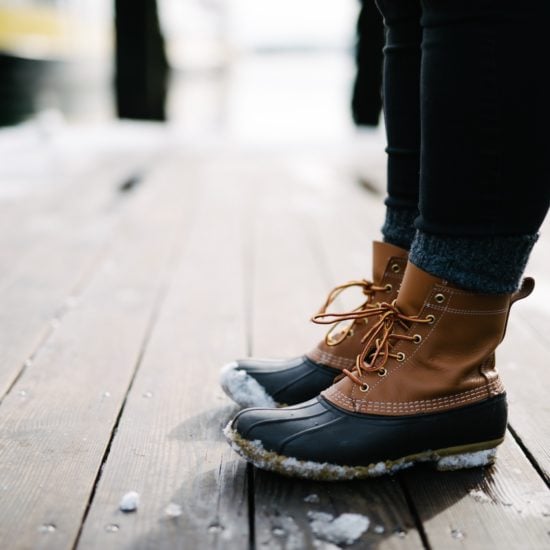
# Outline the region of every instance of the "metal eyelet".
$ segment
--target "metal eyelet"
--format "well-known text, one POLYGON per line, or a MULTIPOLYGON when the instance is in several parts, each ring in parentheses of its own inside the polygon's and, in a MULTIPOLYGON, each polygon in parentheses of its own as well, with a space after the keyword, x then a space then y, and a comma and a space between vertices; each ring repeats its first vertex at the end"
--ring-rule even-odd
POLYGON ((394 273, 398 273, 400 272, 400 268, 399 264, 395 263, 391 265, 391 269, 394 273))
POLYGON ((369 385, 366 383, 362 383, 360 387, 359 388, 361 392, 367 392, 369 389, 369 385))
POLYGON ((387 369, 383 368, 382 368, 377 371, 379 377, 385 377, 387 374, 387 369))
POLYGON ((413 341, 415 344, 419 344, 422 340, 422 336, 419 334, 415 334, 413 337, 413 341))
POLYGON ((393 287, 392 285, 388 283, 388 284, 385 285, 385 290, 388 294, 389 293, 392 291, 393 287))
POLYGON ((445 296, 443 294, 439 293, 435 295, 434 298, 437 303, 441 303, 445 300, 445 296))
POLYGON ((435 316, 433 314, 429 314, 424 318, 430 323, 428 324, 433 324, 435 321, 435 316))
POLYGON ((398 352, 396 358, 398 362, 402 362, 405 361, 406 357, 405 353, 401 352, 398 352))

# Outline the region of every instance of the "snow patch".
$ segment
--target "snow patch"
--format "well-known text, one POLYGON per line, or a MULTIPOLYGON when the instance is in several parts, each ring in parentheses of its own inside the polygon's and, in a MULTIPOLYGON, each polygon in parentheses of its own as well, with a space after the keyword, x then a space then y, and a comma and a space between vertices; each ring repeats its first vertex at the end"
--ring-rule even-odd
POLYGON ((389 473, 393 473, 413 465, 413 461, 406 461, 402 460, 383 462, 366 466, 344 466, 335 464, 301 460, 291 457, 287 457, 272 451, 267 451, 260 440, 248 440, 242 437, 237 431, 232 428, 232 421, 230 421, 223 432, 230 445, 237 453, 260 469, 274 471, 286 476, 318 480, 347 480, 359 478, 377 477, 389 473))
POLYGON ((182 515, 182 509, 180 505, 172 502, 171 502, 166 506, 165 510, 165 514, 169 517, 174 518, 178 517, 182 515))
POLYGON ((367 531, 370 523, 369 518, 360 514, 350 513, 345 513, 335 518, 329 513, 309 511, 308 516, 313 534, 318 538, 338 545, 348 545, 352 544, 361 537, 363 533, 367 531))
POLYGON ((130 491, 123 496, 119 504, 119 509, 122 511, 127 513, 136 511, 139 505, 139 494, 134 491, 130 491))
POLYGON ((329 542, 314 539, 313 544, 313 548, 316 550, 341 550, 341 547, 333 544, 329 542))
POLYGON ((278 405, 273 399, 257 381, 244 370, 239 368, 238 362, 231 362, 222 368, 220 375, 220 384, 227 395, 237 403, 244 407, 265 407, 276 408, 278 405))
POLYGON ((443 457, 437 462, 437 469, 442 470, 454 470, 466 468, 473 468, 490 464, 494 462, 496 455, 496 448, 485 450, 459 454, 443 457))
POLYGON ((308 495, 302 500, 307 503, 319 503, 320 501, 320 499, 318 495, 314 493, 309 495, 308 495))

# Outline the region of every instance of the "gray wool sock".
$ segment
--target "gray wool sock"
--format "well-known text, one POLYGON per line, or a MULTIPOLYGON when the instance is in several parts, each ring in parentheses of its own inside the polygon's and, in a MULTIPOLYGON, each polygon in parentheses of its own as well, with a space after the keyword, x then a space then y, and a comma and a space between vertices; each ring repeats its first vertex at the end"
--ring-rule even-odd
POLYGON ((539 235, 465 237, 443 236, 417 232, 410 250, 409 260, 416 266, 429 273, 467 290, 487 294, 512 293, 518 288, 531 251, 539 235))
POLYGON ((399 209, 387 206, 384 225, 382 227, 383 241, 407 250, 409 250, 415 235, 414 223, 419 214, 417 209, 399 209))

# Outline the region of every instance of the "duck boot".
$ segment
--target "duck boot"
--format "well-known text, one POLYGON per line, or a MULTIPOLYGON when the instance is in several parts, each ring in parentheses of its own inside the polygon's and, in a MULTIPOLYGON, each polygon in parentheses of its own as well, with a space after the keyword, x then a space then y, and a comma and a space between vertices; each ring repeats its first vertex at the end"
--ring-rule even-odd
POLYGON ((280 409, 252 408, 243 410, 229 423, 224 432, 232 447, 244 458, 260 468, 302 478, 336 480, 376 476, 408 467, 417 462, 435 462, 438 469, 447 470, 485 465, 494 462, 496 447, 503 441, 507 423, 507 406, 504 388, 495 369, 495 349, 503 338, 511 304, 533 292, 534 281, 526 277, 517 293, 502 295, 483 295, 459 289, 409 263, 396 302, 386 303, 362 312, 366 317, 376 318, 368 332, 363 350, 352 370, 344 369, 342 379, 313 399, 298 405, 280 409))
POLYGON ((323 340, 311 352, 299 357, 288 359, 263 359, 253 358, 237 360, 226 365, 220 373, 220 383, 226 394, 243 407, 261 406, 276 407, 297 404, 316 396, 331 385, 344 369, 352 369, 357 356, 364 347, 363 338, 368 331, 368 319, 362 312, 371 310, 376 303, 393 300, 396 296, 407 262, 408 252, 396 246, 381 242, 373 242, 373 282, 365 280, 353 281, 337 287, 331 292, 321 310, 312 319, 315 323, 333 325, 323 340), (327 313, 328 308, 340 293, 351 287, 360 287, 365 297, 363 303, 349 313, 327 313), (342 322, 348 325, 341 330, 342 322))

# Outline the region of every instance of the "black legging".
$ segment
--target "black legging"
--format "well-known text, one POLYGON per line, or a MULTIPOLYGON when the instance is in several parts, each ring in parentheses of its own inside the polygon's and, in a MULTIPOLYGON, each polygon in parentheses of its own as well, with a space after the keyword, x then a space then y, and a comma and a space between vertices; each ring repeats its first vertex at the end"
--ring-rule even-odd
POLYGON ((455 236, 528 235, 537 233, 548 209, 550 196, 550 88, 547 83, 550 70, 550 0, 376 0, 386 25, 386 39, 384 69, 384 104, 388 143, 388 192, 387 205, 393 208, 420 209, 415 227, 426 233, 455 236))

